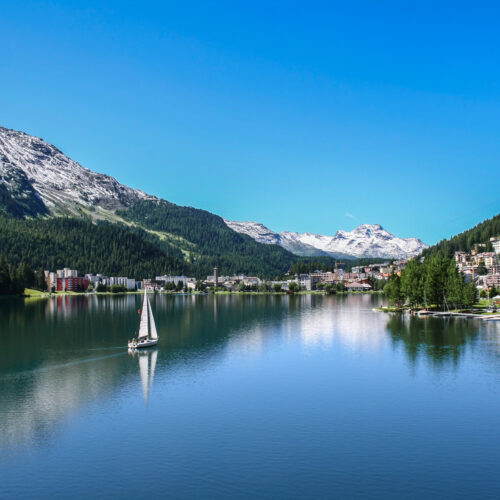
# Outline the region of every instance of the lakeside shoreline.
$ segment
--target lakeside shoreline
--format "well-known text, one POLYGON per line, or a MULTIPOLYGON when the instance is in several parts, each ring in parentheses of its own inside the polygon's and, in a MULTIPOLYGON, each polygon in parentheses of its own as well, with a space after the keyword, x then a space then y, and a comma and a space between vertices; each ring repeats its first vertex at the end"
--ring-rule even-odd
POLYGON ((483 318, 500 316, 500 311, 486 311, 486 304, 479 302, 472 307, 463 309, 441 310, 434 308, 430 308, 424 309, 420 308, 383 306, 373 308, 374 311, 388 313, 409 314, 418 317, 434 316, 441 317, 453 316, 458 317, 474 317, 483 318))
MULTIPOLYGON (((304 290, 292 293, 271 291, 230 291, 215 291, 202 292, 198 291, 188 292, 158 291, 148 291, 147 294, 152 294, 176 296, 220 295, 275 295, 279 296, 310 295, 323 295, 327 296, 344 295, 353 295, 360 294, 367 295, 382 294, 384 291, 347 291, 337 292, 333 294, 329 294, 322 290, 304 290)), ((6 298, 23 298, 27 299, 60 297, 65 296, 112 296, 139 295, 145 293, 141 290, 122 292, 75 292, 71 291, 63 292, 44 292, 36 290, 27 290, 21 295, 5 295, 6 298)))

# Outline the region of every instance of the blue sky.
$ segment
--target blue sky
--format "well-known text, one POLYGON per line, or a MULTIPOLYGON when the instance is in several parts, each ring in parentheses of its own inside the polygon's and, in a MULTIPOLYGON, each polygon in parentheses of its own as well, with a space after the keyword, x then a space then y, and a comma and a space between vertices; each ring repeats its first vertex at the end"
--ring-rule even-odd
POLYGON ((463 230, 500 211, 500 67, 498 63, 500 6, 497 2, 211 2, 1 1, 2 61, 0 68, 0 124, 46 138, 85 167, 114 176, 120 181, 180 204, 203 208, 232 219, 260 221, 272 229, 332 234, 339 229, 351 230, 362 222, 379 223, 398 236, 418 236, 429 244, 463 230))

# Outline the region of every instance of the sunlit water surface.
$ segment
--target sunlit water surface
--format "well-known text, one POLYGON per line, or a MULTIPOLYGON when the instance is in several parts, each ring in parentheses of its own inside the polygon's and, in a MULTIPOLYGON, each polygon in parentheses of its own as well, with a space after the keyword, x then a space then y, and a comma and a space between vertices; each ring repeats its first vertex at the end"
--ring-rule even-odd
POLYGON ((310 498, 500 498, 500 324, 460 319, 419 319, 378 313, 371 310, 383 299, 369 295, 330 297, 308 296, 158 296, 151 298, 160 336, 159 348, 133 356, 124 347, 137 328, 141 296, 93 297, 61 297, 43 300, 1 300, 0 309, 0 498, 310 498))

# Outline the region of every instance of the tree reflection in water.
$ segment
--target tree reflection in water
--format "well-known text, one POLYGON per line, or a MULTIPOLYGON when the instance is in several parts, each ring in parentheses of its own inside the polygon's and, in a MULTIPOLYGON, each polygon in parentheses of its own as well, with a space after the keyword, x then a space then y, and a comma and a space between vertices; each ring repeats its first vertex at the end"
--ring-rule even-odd
POLYGON ((437 367, 450 363, 456 366, 465 352, 467 344, 472 344, 479 330, 477 321, 458 318, 436 318, 430 317, 424 318, 399 314, 392 314, 387 323, 387 329, 395 345, 403 343, 407 355, 412 364, 420 358, 425 358, 437 367))

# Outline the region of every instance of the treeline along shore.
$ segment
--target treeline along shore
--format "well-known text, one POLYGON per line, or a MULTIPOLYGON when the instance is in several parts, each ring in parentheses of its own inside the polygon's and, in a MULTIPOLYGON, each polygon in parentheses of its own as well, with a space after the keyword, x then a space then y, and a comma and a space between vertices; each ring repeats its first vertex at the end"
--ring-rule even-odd
POLYGON ((464 275, 458 271, 455 260, 437 254, 429 257, 422 261, 417 258, 410 260, 399 274, 392 273, 384 289, 386 295, 391 305, 401 309, 406 308, 415 309, 425 307, 439 310, 450 309, 462 309, 471 307, 478 301, 478 291, 473 281, 466 282, 464 275))

